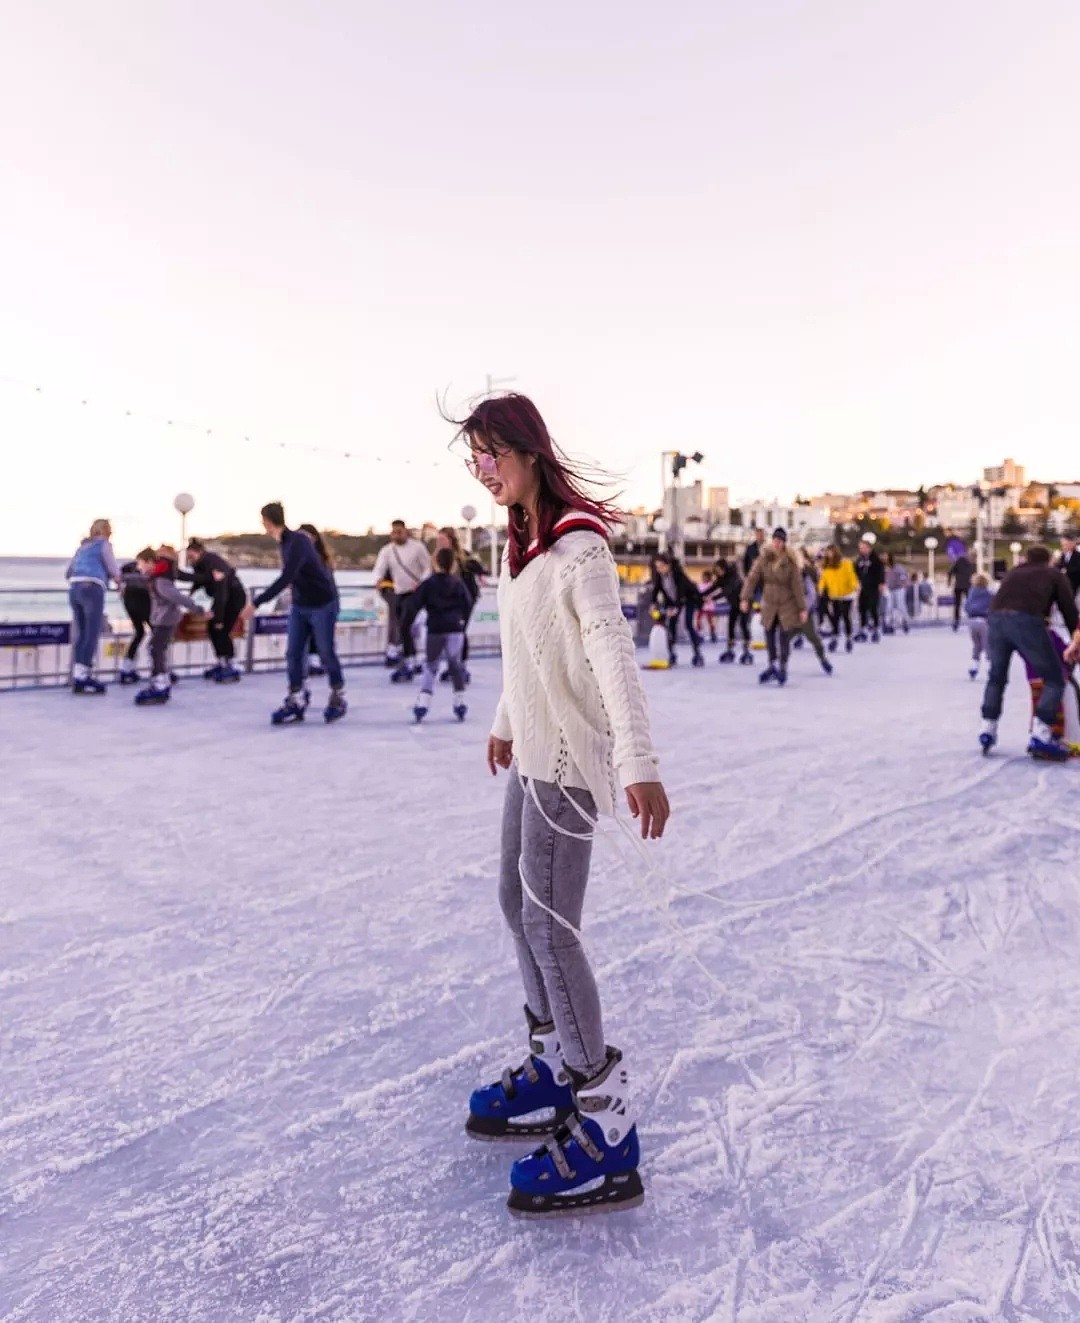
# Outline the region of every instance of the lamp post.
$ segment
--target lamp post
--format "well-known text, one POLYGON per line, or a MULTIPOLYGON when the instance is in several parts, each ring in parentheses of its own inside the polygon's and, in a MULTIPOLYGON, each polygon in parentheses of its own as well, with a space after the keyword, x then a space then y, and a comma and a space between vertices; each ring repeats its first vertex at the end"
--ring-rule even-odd
POLYGON ((174 499, 174 509, 181 515, 181 534, 179 552, 179 563, 181 567, 186 568, 187 561, 186 546, 187 542, 186 531, 186 517, 193 510, 195 503, 193 496, 185 492, 180 492, 174 499))
POLYGON ((924 542, 929 558, 929 565, 928 578, 932 586, 934 579, 934 563, 935 551, 938 546, 938 540, 933 537, 927 537, 924 542))
POLYGON ((677 451, 662 451, 663 497, 666 506, 667 480, 667 460, 671 459, 671 511, 668 542, 673 555, 682 560, 684 551, 679 508, 679 494, 682 472, 690 461, 700 464, 706 458, 698 451, 689 456, 677 451))
POLYGON ((477 512, 474 506, 467 504, 461 508, 461 517, 465 523, 466 527, 466 549, 469 554, 473 552, 472 522, 476 519, 477 512))
POLYGON ((653 520, 653 530, 658 536, 658 549, 661 553, 667 551, 667 541, 665 535, 667 531, 667 521, 662 515, 653 520))
POLYGON ((1018 563, 1023 548, 1021 543, 1017 541, 1013 541, 1010 545, 1009 549, 1013 557, 1013 567, 1015 568, 1018 563))

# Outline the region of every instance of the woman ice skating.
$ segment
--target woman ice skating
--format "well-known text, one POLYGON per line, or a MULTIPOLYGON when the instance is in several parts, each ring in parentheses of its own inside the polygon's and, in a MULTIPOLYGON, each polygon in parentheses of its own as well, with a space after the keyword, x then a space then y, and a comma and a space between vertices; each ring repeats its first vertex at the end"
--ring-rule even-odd
POLYGON ((234 683, 240 681, 241 673, 234 663, 235 650, 231 634, 246 605, 246 592, 235 570, 223 556, 207 550, 201 539, 189 538, 187 554, 192 570, 177 570, 176 579, 192 583, 192 593, 203 591, 211 600, 212 606, 208 626, 208 636, 217 661, 203 673, 205 678, 220 683, 234 683))
POLYGON ((968 675, 974 682, 978 677, 980 661, 984 655, 989 659, 989 616, 992 600, 988 576, 978 573, 973 579, 967 597, 966 606, 972 649, 972 657, 968 675))
POLYGON ((907 592, 910 582, 910 576, 906 568, 898 562, 894 554, 890 553, 886 556, 885 585, 889 600, 891 628, 894 632, 899 627, 904 634, 908 634, 910 626, 907 605, 907 592))
POLYGON ((692 647, 692 664, 696 667, 704 666, 704 658, 701 652, 701 639, 695 626, 695 616, 702 603, 702 592, 691 580, 678 560, 664 552, 653 558, 652 604, 662 612, 667 626, 668 638, 669 664, 673 666, 677 663, 676 643, 680 616, 684 619, 686 628, 692 647))
POLYGON ((989 620, 990 671, 982 704, 983 729, 979 738, 984 754, 988 754, 997 742, 997 726, 1003 706, 1003 697, 1013 652, 1019 652, 1035 678, 1043 680, 1043 688, 1036 708, 1027 752, 1036 760, 1067 761, 1071 750, 1052 732, 1066 683, 1061 662, 1052 644, 1046 622, 1055 605, 1073 636, 1063 658, 1070 667, 1080 656, 1080 619, 1068 579, 1050 564, 1050 551, 1040 544, 1027 549, 1026 560, 1006 575, 991 605, 989 620))
POLYGON ((853 649, 852 634, 852 610, 854 601, 859 589, 859 581, 851 561, 844 557, 839 547, 833 544, 826 549, 818 586, 819 592, 828 596, 833 632, 828 647, 829 652, 836 652, 842 627, 846 635, 845 648, 849 654, 853 649))
POLYGON ((750 650, 751 628, 751 615, 742 609, 741 601, 742 579, 739 573, 737 563, 721 557, 716 564, 713 584, 705 595, 712 599, 722 598, 728 605, 727 634, 727 646, 718 659, 722 663, 734 663, 736 634, 741 632, 742 650, 739 659, 741 664, 753 665, 753 658, 750 650))
POLYGON ((757 678, 763 684, 773 681, 782 686, 786 684, 791 635, 805 624, 808 618, 800 566, 794 555, 788 550, 786 529, 779 527, 774 531, 770 544, 755 561, 742 589, 742 609, 748 612, 753 594, 761 586, 761 618, 766 637, 769 665, 757 678))
POLYGON ((522 395, 487 399, 459 427, 470 448, 469 467, 509 516, 509 538, 498 589, 505 684, 487 746, 490 770, 510 769, 503 819, 500 903, 514 939, 525 988, 529 1052, 522 1066, 472 1095, 467 1131, 478 1138, 521 1140, 549 1136, 545 1145, 512 1165, 509 1207, 517 1214, 541 1216, 632 1207, 644 1199, 638 1168, 639 1148, 623 1053, 606 1045, 597 986, 579 934, 597 813, 614 814, 620 784, 643 837, 660 838, 670 811, 659 775, 629 626, 623 617, 616 568, 608 543, 607 526, 616 513, 612 504, 586 496, 581 475, 558 453, 534 404, 522 395), (549 1109, 552 1120, 534 1114, 549 1109))
POLYGON ((169 663, 169 653, 177 626, 186 612, 201 617, 205 614, 190 597, 179 590, 174 581, 177 571, 176 549, 164 544, 156 552, 147 547, 139 553, 135 562, 146 582, 150 598, 150 650, 152 673, 149 685, 135 695, 135 703, 140 706, 162 706, 170 700, 172 675, 169 663))
POLYGON ((881 598, 885 583, 885 567, 875 548, 873 535, 868 534, 860 539, 858 556, 854 566, 859 583, 858 607, 859 611, 859 630, 855 637, 856 642, 870 641, 876 643, 880 642, 880 612, 881 598))
POLYGON ((73 613, 75 632, 73 649, 72 690, 75 695, 98 695, 105 693, 106 685, 92 675, 104 616, 105 595, 110 581, 114 582, 118 590, 123 591, 122 575, 110 542, 112 531, 109 519, 97 519, 91 526, 89 536, 83 540, 66 568, 65 576, 69 583, 69 601, 73 613))

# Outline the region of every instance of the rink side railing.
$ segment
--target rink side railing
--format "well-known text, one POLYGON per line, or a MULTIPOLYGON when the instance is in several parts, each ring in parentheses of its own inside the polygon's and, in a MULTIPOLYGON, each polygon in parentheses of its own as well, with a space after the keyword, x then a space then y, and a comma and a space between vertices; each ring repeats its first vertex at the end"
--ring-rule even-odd
MULTIPOLYGON (((70 684, 73 626, 70 619, 38 622, 0 622, 0 692, 22 689, 63 688, 70 684)), ((345 606, 336 629, 336 644, 343 667, 380 666, 386 654, 387 614, 384 601, 373 591, 362 596, 360 606, 345 606)), ((249 623, 242 637, 235 638, 237 664, 247 673, 285 670, 287 614, 259 614, 249 623)), ((484 589, 468 627, 472 656, 494 656, 500 653, 499 624, 494 587, 484 589)), ((103 680, 115 680, 132 635, 130 625, 111 623, 99 642, 95 672, 103 680)), ((198 676, 216 660, 206 637, 181 637, 172 645, 172 670, 181 677, 198 676)), ((641 591, 624 604, 624 613, 633 625, 638 645, 646 645, 652 622, 648 610, 649 591, 641 591)), ((911 623, 916 628, 952 622, 953 595, 939 593, 932 604, 922 604, 911 623)), ((6 598, 24 591, 38 598, 56 596, 58 616, 68 602, 65 589, 3 591, 6 598)), ((146 642, 137 656, 141 675, 146 675, 146 642)), ((717 619, 728 616, 727 603, 719 603, 714 614, 717 619)))
MULTIPOLYGON (((70 685, 74 628, 70 620, 23 622, 0 622, 0 692, 22 689, 64 688, 70 685)), ((382 599, 372 592, 370 600, 359 607, 345 607, 336 627, 335 643, 343 668, 383 665, 387 643, 387 609, 382 599)), ((246 673, 285 671, 288 614, 257 614, 234 640, 237 666, 246 673)), ((468 627, 472 657, 499 655, 500 649, 498 615, 493 591, 482 593, 468 627)), ((170 659, 173 672, 182 677, 200 676, 217 661, 207 638, 201 629, 195 638, 183 633, 174 641, 170 659)), ((112 621, 99 639, 94 674, 106 681, 116 680, 133 633, 130 623, 112 621)), ((136 664, 142 677, 148 671, 148 634, 139 648, 136 664)), ((32 590, 36 598, 55 595, 66 605, 66 590, 32 590)))

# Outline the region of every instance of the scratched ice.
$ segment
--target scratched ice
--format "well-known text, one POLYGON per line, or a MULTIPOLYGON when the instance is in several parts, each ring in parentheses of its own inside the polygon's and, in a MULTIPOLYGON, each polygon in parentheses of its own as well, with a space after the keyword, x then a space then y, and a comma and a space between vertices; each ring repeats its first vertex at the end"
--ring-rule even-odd
POLYGON ((826 680, 800 652, 789 690, 761 692, 749 668, 716 666, 645 676, 676 816, 647 886, 611 839, 599 845, 586 926, 606 1006, 608 1040, 624 1046, 636 1082, 647 1201, 638 1212, 547 1224, 514 1223, 503 1209, 509 1153, 465 1139, 462 1108, 471 1086, 521 1055, 520 990, 492 884, 500 794, 482 766, 482 741, 499 682, 496 662, 476 665, 469 724, 456 726, 441 691, 428 727, 411 729, 402 694, 375 670, 350 675, 351 713, 338 727, 269 728, 282 680, 264 676, 223 691, 185 681, 167 709, 138 711, 124 691, 81 701, 56 693, 0 696, 0 1318, 6 1323, 352 1323, 356 1320, 728 1320, 740 1323, 1076 1320, 1080 1315, 1080 1032, 1079 767, 1035 766, 1022 757, 1027 702, 1015 673, 998 757, 974 752, 978 705, 962 639, 942 630, 862 648, 826 680))

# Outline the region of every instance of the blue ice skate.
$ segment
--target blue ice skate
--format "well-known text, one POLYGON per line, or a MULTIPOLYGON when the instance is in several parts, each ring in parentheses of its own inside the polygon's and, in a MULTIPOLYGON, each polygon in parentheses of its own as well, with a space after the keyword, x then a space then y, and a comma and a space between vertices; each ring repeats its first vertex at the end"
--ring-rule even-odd
POLYGON ((291 691, 280 708, 274 711, 271 716, 272 725, 294 724, 303 722, 310 699, 310 693, 305 689, 300 691, 291 691))
POLYGON ((332 688, 330 694, 327 705, 324 711, 324 721, 328 724, 339 720, 345 716, 347 711, 347 703, 342 688, 332 688))
POLYGON ((81 696, 86 695, 103 695, 106 691, 106 684, 90 676, 73 680, 72 690, 73 694, 81 696))
POLYGON ((754 665, 754 658, 749 648, 745 648, 739 658, 739 664, 748 665, 754 665))
POLYGON ((785 669, 779 668, 776 673, 776 683, 782 687, 787 684, 787 673, 785 669))
POLYGON ((468 711, 467 705, 463 703, 458 703, 454 705, 453 711, 455 716, 459 722, 464 722, 468 711))
POLYGON ((530 1054, 519 1068, 505 1070, 499 1080, 471 1093, 466 1131, 473 1138, 489 1141, 527 1141, 552 1135, 573 1112, 574 1102, 553 1022, 539 1022, 526 1007, 526 1014, 530 1036, 530 1054))
POLYGON ((224 665, 219 661, 204 670, 203 675, 204 680, 217 681, 221 674, 224 665))
POLYGON ((135 697, 135 704, 139 706, 158 706, 166 704, 170 698, 170 691, 168 687, 151 684, 139 692, 135 697))
POLYGON ((987 719, 984 722, 984 727, 979 736, 979 742, 984 756, 988 755, 997 743, 997 720, 987 719))
POLYGON ((508 1209, 517 1216, 540 1218, 613 1211, 639 1206, 644 1200, 644 1191, 638 1171, 640 1152, 636 1128, 628 1112, 626 1097, 627 1074, 619 1051, 609 1048, 607 1062, 601 1073, 589 1081, 570 1071, 577 1105, 576 1113, 541 1147, 512 1165, 508 1209))
POLYGON ((1049 739, 1042 738, 1032 735, 1027 748, 1028 753, 1033 759, 1041 761, 1065 762, 1072 756, 1069 747, 1052 734, 1049 739))
POLYGON ((220 665, 218 669, 218 673, 214 678, 215 682, 220 684, 237 683, 241 680, 241 671, 230 663, 226 662, 220 665))
POLYGON ((763 685, 778 678, 778 673, 777 669, 774 665, 770 664, 758 676, 758 682, 763 685))
POLYGON ((390 678, 392 683, 406 683, 411 681, 414 677, 415 672, 409 662, 405 661, 399 664, 392 672, 390 678))

